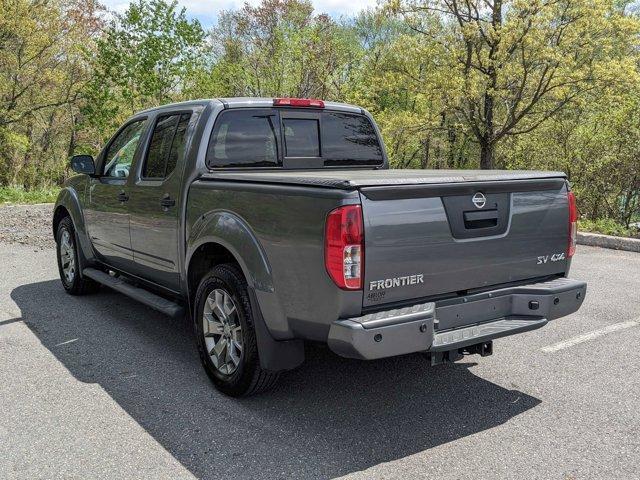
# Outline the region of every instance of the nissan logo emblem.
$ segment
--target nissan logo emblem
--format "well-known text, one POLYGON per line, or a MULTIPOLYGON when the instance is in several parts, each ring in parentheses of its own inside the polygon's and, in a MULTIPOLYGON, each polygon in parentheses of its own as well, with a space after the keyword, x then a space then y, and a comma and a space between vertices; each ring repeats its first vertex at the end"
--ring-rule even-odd
POLYGON ((475 206, 479 209, 481 209, 485 206, 486 202, 486 198, 484 194, 480 192, 478 192, 472 197, 472 201, 475 206))

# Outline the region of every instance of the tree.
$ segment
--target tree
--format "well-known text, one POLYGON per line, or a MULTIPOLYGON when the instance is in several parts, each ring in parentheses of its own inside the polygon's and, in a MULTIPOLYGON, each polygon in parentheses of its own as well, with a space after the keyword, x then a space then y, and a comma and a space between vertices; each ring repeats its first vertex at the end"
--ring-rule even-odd
POLYGON ((469 130, 480 146, 480 168, 493 168, 497 144, 506 137, 519 135, 533 131, 581 95, 605 83, 616 80, 611 73, 617 70, 614 65, 620 57, 618 47, 629 41, 637 25, 626 16, 618 1, 607 0, 398 0, 391 4, 393 10, 401 13, 412 29, 424 37, 426 43, 438 43, 446 52, 441 62, 442 68, 450 69, 457 76, 447 89, 457 94, 448 96, 447 107, 469 130))
POLYGON ((352 75, 347 96, 348 101, 364 106, 373 113, 383 133, 392 168, 463 168, 472 165, 471 146, 464 128, 447 109, 447 99, 458 94, 453 90, 455 79, 450 69, 442 67, 441 63, 447 52, 436 42, 425 41, 424 37, 410 28, 402 19, 390 15, 385 11, 369 11, 361 14, 353 24, 363 49, 358 68, 352 75))
POLYGON ((263 0, 261 4, 255 7, 245 4, 240 10, 223 12, 212 34, 212 50, 214 54, 209 70, 203 76, 200 94, 207 96, 279 96, 314 97, 327 99, 340 98, 356 53, 356 42, 351 30, 337 23, 325 14, 316 15, 310 2, 306 0, 263 0))
POLYGON ((116 14, 97 42, 96 52, 92 60, 93 73, 92 79, 84 93, 87 101, 82 113, 89 127, 96 129, 102 140, 128 116, 142 109, 180 99, 203 58, 205 34, 198 20, 187 20, 184 8, 178 10, 176 1, 167 4, 164 0, 138 0, 131 4, 124 14, 116 14))
POLYGON ((62 180, 66 155, 74 110, 87 77, 86 66, 78 45, 90 45, 95 31, 100 28, 100 7, 92 0, 51 0, 46 2, 29 0, 5 0, 0 3, 0 184, 21 184, 27 187, 44 185, 62 180))
POLYGON ((579 210, 583 218, 592 219, 610 218, 627 227, 630 222, 640 220, 640 145, 640 74, 637 65, 630 65, 621 81, 587 95, 565 109, 562 116, 556 116, 530 134, 509 138, 501 154, 503 163, 510 168, 531 168, 560 170, 567 173, 577 195, 579 210))

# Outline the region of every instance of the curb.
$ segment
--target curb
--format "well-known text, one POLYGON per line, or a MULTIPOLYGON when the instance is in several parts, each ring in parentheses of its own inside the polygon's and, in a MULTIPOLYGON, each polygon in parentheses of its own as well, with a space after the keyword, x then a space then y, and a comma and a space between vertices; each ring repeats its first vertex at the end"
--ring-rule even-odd
POLYGON ((577 237, 577 244, 586 245, 612 249, 636 252, 640 253, 640 239, 613 236, 584 232, 578 232, 577 237))

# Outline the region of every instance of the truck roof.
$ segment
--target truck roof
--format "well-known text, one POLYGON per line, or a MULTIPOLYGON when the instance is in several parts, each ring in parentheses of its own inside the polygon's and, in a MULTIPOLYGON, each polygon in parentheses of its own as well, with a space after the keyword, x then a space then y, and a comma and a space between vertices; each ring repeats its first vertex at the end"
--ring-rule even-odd
MULTIPOLYGON (((144 113, 167 109, 173 109, 182 107, 205 106, 212 103, 216 103, 222 105, 226 108, 240 108, 255 107, 260 108, 273 107, 274 97, 221 97, 223 98, 200 99, 173 103, 145 109, 137 114, 144 113)), ((352 113, 364 113, 363 109, 354 105, 344 103, 324 101, 325 109, 337 111, 342 111, 352 113)))

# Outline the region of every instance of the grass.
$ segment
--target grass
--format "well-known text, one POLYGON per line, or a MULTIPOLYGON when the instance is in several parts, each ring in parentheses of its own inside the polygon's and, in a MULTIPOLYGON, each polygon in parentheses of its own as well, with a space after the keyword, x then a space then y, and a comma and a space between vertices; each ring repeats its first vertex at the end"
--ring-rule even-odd
POLYGON ((0 204, 25 204, 48 203, 54 203, 60 189, 59 187, 44 188, 31 190, 26 190, 21 187, 0 187, 0 204))
POLYGON ((605 219, 589 220, 585 219, 579 220, 578 225, 579 231, 583 231, 608 235, 623 237, 631 237, 636 238, 640 235, 638 229, 634 228, 628 228, 611 219, 605 219))

